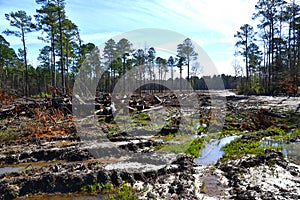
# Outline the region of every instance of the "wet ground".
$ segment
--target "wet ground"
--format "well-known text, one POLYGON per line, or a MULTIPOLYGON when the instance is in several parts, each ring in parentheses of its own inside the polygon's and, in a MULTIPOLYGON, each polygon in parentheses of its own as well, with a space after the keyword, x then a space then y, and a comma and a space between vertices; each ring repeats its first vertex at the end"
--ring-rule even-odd
MULTIPOLYGON (((38 113, 40 117, 17 115, 1 121, 1 130, 7 131, 11 125, 16 132, 30 132, 19 138, 12 140, 1 141, 0 164, 0 180, 1 190, 6 191, 6 197, 2 195, 0 199, 39 193, 71 192, 75 194, 61 195, 44 195, 42 198, 49 199, 85 199, 102 198, 102 196, 78 195, 73 192, 79 192, 82 186, 92 184, 95 180, 104 182, 117 180, 135 183, 141 181, 147 189, 143 194, 139 194, 142 199, 170 199, 205 198, 225 199, 230 196, 229 191, 233 189, 228 184, 222 171, 212 167, 223 155, 222 147, 245 132, 249 132, 274 126, 290 129, 299 128, 298 118, 300 101, 300 97, 284 97, 240 96, 230 92, 214 91, 210 94, 197 93, 200 106, 194 108, 195 102, 189 102, 189 94, 180 95, 192 107, 182 106, 182 110, 178 112, 178 100, 169 94, 160 95, 158 99, 148 96, 144 98, 137 97, 136 102, 144 100, 142 112, 138 111, 140 107, 133 102, 129 106, 134 110, 125 121, 109 121, 113 113, 109 111, 110 104, 103 99, 98 101, 100 109, 96 111, 96 117, 90 116, 85 116, 81 119, 72 119, 67 115, 59 116, 56 112, 55 123, 48 114, 38 113), (187 147, 182 145, 198 137, 202 137, 216 132, 218 137, 209 141, 200 152, 201 156, 195 159, 186 159, 180 160, 178 148, 183 154, 187 147), (56 185, 59 181, 70 184, 69 189, 56 185), (32 126, 36 131, 39 126, 40 132, 30 131, 26 124, 32 126), (216 107, 215 102, 223 101, 220 107, 216 107), (181 133, 171 138, 174 130, 181 133), (206 187, 200 189, 204 181, 206 187), (77 128, 77 133, 73 132, 74 127, 77 128), (48 183, 52 187, 46 188, 48 183), (40 184, 45 187, 36 187, 40 184), (8 188, 12 191, 7 193, 8 188), (108 106, 103 108, 102 104, 108 106), (24 185, 22 181, 28 184, 24 185)), ((282 152, 293 162, 299 163, 299 142, 295 141, 284 145, 282 152)), ((36 200, 41 197, 36 195, 36 200)))
POLYGON ((205 145, 205 147, 201 150, 200 154, 201 156, 195 159, 195 162, 201 165, 209 165, 214 164, 221 158, 222 158, 224 152, 223 152, 221 148, 226 144, 230 143, 232 141, 239 136, 227 136, 229 137, 225 137, 219 140, 213 141, 205 145))

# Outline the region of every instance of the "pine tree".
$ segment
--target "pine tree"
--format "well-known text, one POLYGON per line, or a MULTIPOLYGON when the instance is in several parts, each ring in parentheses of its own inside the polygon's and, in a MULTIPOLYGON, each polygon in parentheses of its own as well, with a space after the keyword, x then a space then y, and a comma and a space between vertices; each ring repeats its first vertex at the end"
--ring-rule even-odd
POLYGON ((8 29, 3 32, 8 35, 13 35, 17 37, 20 37, 23 45, 24 58, 25 72, 25 96, 28 97, 29 95, 28 69, 27 58, 27 53, 25 35, 35 30, 36 26, 34 25, 32 21, 32 17, 26 14, 26 12, 21 10, 22 11, 12 12, 9 14, 5 14, 6 19, 9 21, 11 26, 16 28, 19 30, 10 30, 8 29))
POLYGON ((183 42, 182 44, 177 45, 177 49, 178 57, 180 57, 185 58, 187 66, 187 79, 189 82, 190 74, 190 65, 191 61, 196 60, 199 53, 195 52, 194 47, 190 38, 186 38, 183 42))

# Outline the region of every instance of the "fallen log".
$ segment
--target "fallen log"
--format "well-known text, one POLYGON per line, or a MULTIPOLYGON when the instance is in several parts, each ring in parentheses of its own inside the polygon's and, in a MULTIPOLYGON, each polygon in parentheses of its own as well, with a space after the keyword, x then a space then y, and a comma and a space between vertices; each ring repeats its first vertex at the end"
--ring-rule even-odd
POLYGON ((13 105, 5 106, 7 105, 3 106, 2 105, 0 112, 0 119, 2 119, 13 116, 15 112, 16 108, 17 107, 13 105))

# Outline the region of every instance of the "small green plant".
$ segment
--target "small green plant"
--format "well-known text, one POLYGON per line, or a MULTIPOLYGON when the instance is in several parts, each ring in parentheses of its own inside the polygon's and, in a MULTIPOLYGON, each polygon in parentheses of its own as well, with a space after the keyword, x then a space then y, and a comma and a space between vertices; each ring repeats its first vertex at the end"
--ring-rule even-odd
POLYGON ((86 185, 81 187, 81 191, 85 192, 89 192, 93 193, 97 191, 101 186, 102 185, 95 184, 91 184, 93 185, 86 185))
POLYGON ((199 125, 197 129, 197 133, 199 134, 203 134, 207 133, 208 128, 206 124, 204 125, 199 125))
POLYGON ((121 184, 119 187, 114 186, 109 182, 104 184, 95 182, 94 184, 83 186, 80 191, 94 193, 98 193, 98 192, 104 195, 106 195, 104 198, 104 200, 116 200, 114 199, 123 200, 135 200, 138 198, 134 195, 137 191, 130 185, 126 183, 121 184))
POLYGON ((295 129, 294 129, 291 135, 291 138, 296 138, 300 136, 300 127, 299 127, 295 129))
POLYGON ((199 156, 199 151, 204 147, 205 143, 205 138, 203 137, 199 137, 201 138, 197 138, 194 140, 192 142, 189 146, 185 152, 186 154, 190 155, 194 158, 199 156))
POLYGON ((108 132, 107 136, 108 138, 112 137, 118 133, 119 131, 119 130, 118 126, 110 125, 108 128, 108 132))
POLYGON ((81 191, 85 192, 89 192, 94 193, 98 191, 101 191, 101 193, 107 193, 112 192, 113 186, 110 182, 104 184, 96 182, 94 184, 86 185, 82 187, 81 186, 81 191))
POLYGON ((109 182, 107 183, 102 185, 101 192, 102 193, 104 194, 112 192, 114 188, 112 184, 109 182))
POLYGON ((112 192, 115 194, 110 194, 105 197, 104 196, 104 200, 116 200, 114 199, 123 200, 135 200, 138 198, 135 195, 135 191, 132 186, 131 186, 126 183, 125 183, 120 186, 121 187, 115 188, 114 187, 112 192))

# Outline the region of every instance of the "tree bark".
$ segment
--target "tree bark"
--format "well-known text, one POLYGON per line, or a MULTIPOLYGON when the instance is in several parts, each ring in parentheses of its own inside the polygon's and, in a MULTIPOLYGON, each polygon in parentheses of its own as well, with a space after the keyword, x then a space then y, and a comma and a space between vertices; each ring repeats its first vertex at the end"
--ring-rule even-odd
POLYGON ((23 49, 24 53, 24 57, 25 71, 25 96, 27 97, 29 96, 29 92, 28 77, 28 72, 27 57, 26 44, 25 39, 24 30, 23 28, 21 29, 22 37, 23 49))

